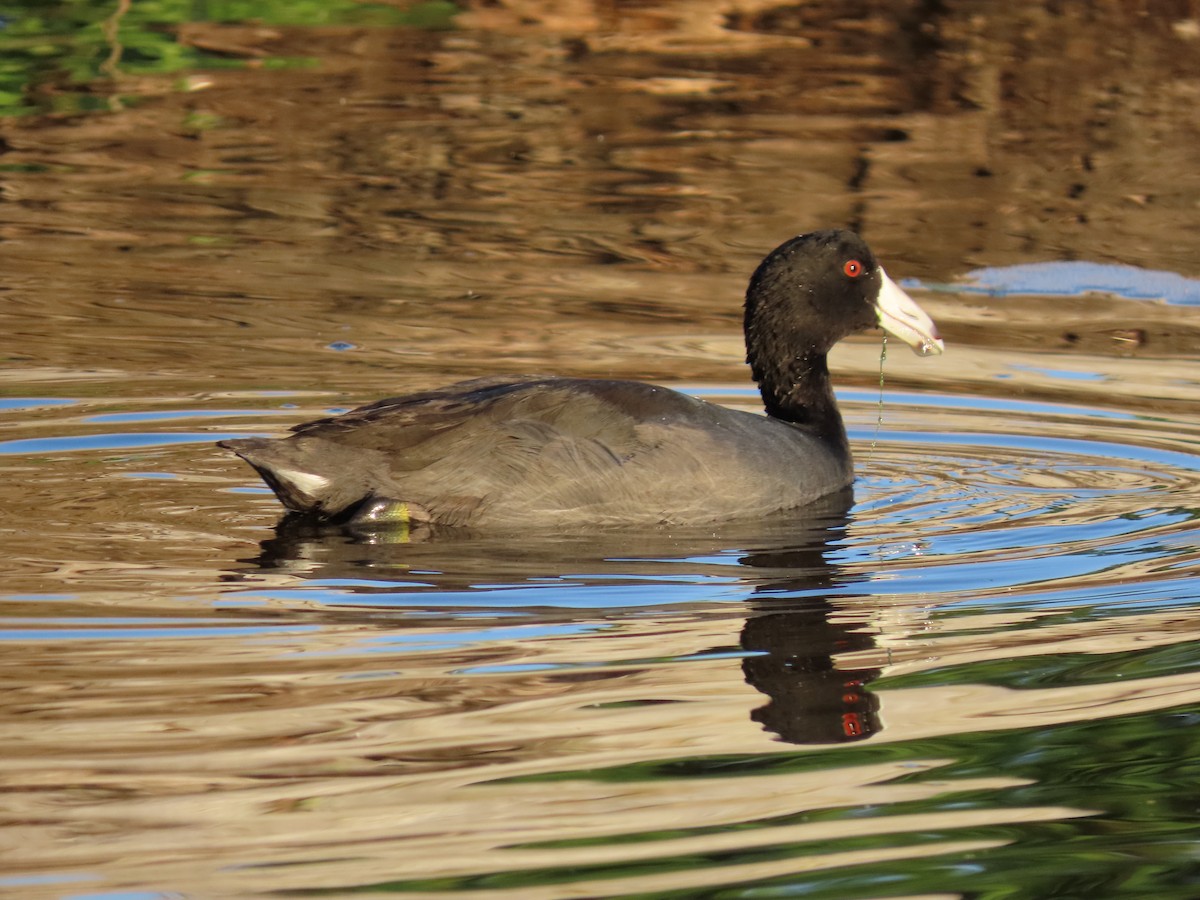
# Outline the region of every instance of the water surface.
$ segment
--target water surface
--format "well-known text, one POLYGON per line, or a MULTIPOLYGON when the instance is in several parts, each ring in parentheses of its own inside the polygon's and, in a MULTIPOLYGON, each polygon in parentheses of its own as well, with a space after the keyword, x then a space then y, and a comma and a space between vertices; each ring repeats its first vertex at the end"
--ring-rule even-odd
POLYGON ((24 898, 359 896, 562 898, 1195 896, 1200 474, 1200 310, 1159 289, 1200 279, 1192 221, 1200 199, 1195 22, 1103 9, 846 4, 725 6, 691 1, 638 7, 422 6, 264 4, 253 21, 201 3, 187 22, 160 6, 103 4, 6 11, 0 309, 0 532, 6 563, 0 585, 3 891, 24 898), (439 536, 275 530, 278 503, 216 439, 266 433, 393 393, 484 373, 534 371, 644 378, 747 410, 760 408, 742 360, 739 299, 756 260, 791 233, 834 225, 858 228, 940 324, 949 352, 927 361, 894 346, 868 334, 832 355, 859 472, 853 493, 799 514, 701 529, 439 536), (1066 278, 998 290, 978 274, 1048 264, 1066 278))

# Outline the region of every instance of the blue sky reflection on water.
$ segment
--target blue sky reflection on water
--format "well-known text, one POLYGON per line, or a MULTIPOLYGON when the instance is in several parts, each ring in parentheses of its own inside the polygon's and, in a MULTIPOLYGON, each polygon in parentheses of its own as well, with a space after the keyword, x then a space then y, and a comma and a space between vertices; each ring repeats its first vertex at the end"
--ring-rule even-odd
POLYGON ((205 418, 217 418, 226 419, 239 416, 254 417, 277 415, 294 415, 293 411, 286 409, 243 410, 219 409, 205 410, 156 410, 98 414, 82 418, 82 422, 92 424, 121 424, 161 422, 205 418))
POLYGON ((131 450, 194 443, 213 443, 214 435, 210 433, 185 433, 154 432, 150 433, 110 433, 65 437, 31 438, 0 442, 0 455, 35 455, 87 451, 131 450))
POLYGON ((41 408, 73 405, 81 401, 72 398, 56 397, 52 398, 40 397, 14 397, 10 398, 0 398, 0 410, 11 411, 26 411, 41 408))
POLYGON ((743 598, 747 590, 740 579, 694 575, 675 578, 656 578, 644 575, 630 575, 626 584, 612 584, 613 577, 563 574, 552 581, 538 584, 480 584, 468 590, 439 589, 431 585, 415 590, 411 584, 400 590, 389 590, 387 580, 378 581, 367 591, 304 586, 289 590, 252 590, 238 593, 237 598, 242 600, 295 598, 298 602, 315 602, 333 607, 344 606, 379 608, 415 607, 444 610, 491 608, 518 610, 556 609, 605 610, 638 609, 707 602, 729 602, 743 598))
POLYGON ((967 273, 959 290, 982 293, 996 297, 1011 295, 1077 296, 1092 293, 1102 293, 1137 300, 1161 300, 1171 304, 1194 306, 1200 304, 1200 280, 1188 278, 1174 272, 1144 269, 1135 266, 1076 261, 1059 261, 977 269, 967 273))
POLYGON ((258 637, 319 631, 320 626, 296 624, 273 626, 181 626, 168 620, 154 628, 138 628, 120 627, 0 629, 0 641, 47 641, 104 640, 158 641, 162 640, 243 637, 258 637))
MULTIPOLYGON (((950 432, 935 434, 897 430, 882 432, 880 439, 902 443, 914 443, 945 447, 985 444, 991 447, 1025 451, 1049 456, 1056 455, 1075 460, 1077 464, 1084 461, 1102 465, 1107 468, 1121 468, 1133 461, 1164 468, 1200 472, 1200 455, 1136 445, 1058 437, 1044 437, 990 433, 957 434, 950 432)), ((861 435, 868 438, 871 433, 864 430, 861 435)))
POLYGON ((1130 265, 1077 261, 1047 261, 1006 266, 980 268, 966 273, 961 280, 947 283, 925 282, 918 279, 903 279, 900 284, 909 289, 982 294, 990 297, 1023 296, 1072 297, 1095 293, 1135 300, 1162 301, 1171 304, 1186 306, 1200 305, 1200 279, 1189 278, 1176 272, 1146 269, 1130 265))

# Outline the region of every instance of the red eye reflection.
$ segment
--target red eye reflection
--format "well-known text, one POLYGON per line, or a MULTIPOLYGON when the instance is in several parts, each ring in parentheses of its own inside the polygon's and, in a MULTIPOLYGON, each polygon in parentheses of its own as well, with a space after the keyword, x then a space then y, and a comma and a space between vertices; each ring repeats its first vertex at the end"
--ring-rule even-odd
POLYGON ((863 269, 861 262, 855 259, 851 259, 844 264, 843 271, 848 277, 855 278, 859 276, 862 273, 863 269))

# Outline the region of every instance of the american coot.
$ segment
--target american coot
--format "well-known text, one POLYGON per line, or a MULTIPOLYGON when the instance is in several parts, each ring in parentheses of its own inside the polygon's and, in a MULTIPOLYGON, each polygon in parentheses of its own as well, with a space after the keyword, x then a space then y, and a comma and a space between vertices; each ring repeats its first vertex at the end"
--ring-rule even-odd
POLYGON ((831 387, 826 354, 840 338, 877 325, 925 355, 944 349, 933 322, 890 278, 860 236, 844 231, 822 231, 794 237, 769 253, 749 280, 744 319, 747 359, 765 402, 766 416, 728 409, 668 389, 638 382, 543 376, 493 376, 385 400, 333 417, 298 425, 287 439, 236 439, 219 442, 252 465, 289 510, 318 519, 360 525, 421 522, 478 528, 580 527, 590 525, 649 523, 700 524, 800 507, 851 484, 854 472, 847 437, 831 387))

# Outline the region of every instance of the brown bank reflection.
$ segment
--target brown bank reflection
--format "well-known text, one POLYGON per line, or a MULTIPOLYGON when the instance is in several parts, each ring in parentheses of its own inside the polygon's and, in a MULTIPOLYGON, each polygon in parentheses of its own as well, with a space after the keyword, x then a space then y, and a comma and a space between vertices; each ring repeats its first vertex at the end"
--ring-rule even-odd
MULTIPOLYGON (((695 606, 714 599, 704 589, 709 582, 724 585, 723 597, 738 598, 737 584, 751 587, 740 642, 745 680, 769 699, 750 716, 786 743, 819 744, 862 740, 880 730, 877 700, 865 688, 880 673, 878 668, 847 670, 838 667, 837 655, 875 647, 873 636, 836 617, 833 596, 847 596, 846 585, 855 579, 829 558, 834 542, 846 529, 853 494, 848 490, 790 515, 756 522, 726 523, 715 529, 643 529, 599 532, 582 536, 480 534, 461 529, 410 531, 319 526, 299 517, 284 518, 251 563, 257 570, 341 585, 349 594, 328 611, 331 616, 361 617, 362 606, 390 610, 437 607, 445 617, 527 614, 554 621, 619 611, 600 595, 622 585, 637 586, 639 602, 654 605, 654 581, 686 579, 696 584, 695 606), (561 589, 546 588, 545 601, 532 603, 524 593, 513 603, 505 600, 511 589, 559 582, 561 589), (435 601, 436 594, 459 594, 449 609, 435 601)), ((226 580, 255 580, 255 571, 243 569, 226 580)))

